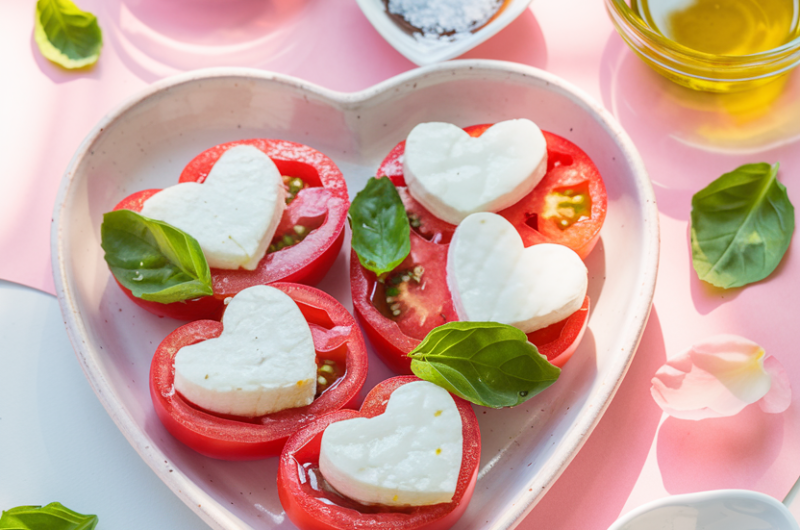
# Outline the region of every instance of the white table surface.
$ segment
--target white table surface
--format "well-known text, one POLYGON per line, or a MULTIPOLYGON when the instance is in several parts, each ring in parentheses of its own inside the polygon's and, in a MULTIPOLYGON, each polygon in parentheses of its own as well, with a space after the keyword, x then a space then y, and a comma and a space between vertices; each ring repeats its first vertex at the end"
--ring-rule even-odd
POLYGON ((132 448, 100 404, 82 373, 66 333, 56 298, 36 290, 0 280, 0 509, 5 510, 20 505, 44 504, 57 501, 78 512, 98 514, 99 518, 98 530, 135 530, 152 529, 187 530, 208 527, 162 483, 132 448))

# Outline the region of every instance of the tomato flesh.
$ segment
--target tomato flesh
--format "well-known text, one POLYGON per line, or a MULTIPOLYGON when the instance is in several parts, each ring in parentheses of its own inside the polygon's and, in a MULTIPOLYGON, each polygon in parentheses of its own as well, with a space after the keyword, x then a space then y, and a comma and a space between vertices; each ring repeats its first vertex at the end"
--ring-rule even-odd
POLYGON ((151 396, 157 415, 169 432, 179 440, 198 452, 210 457, 227 460, 252 460, 277 455, 288 437, 298 429, 326 412, 354 406, 366 378, 368 363, 365 345, 357 324, 345 308, 329 295, 315 288, 298 284, 276 283, 271 285, 289 295, 297 304, 310 326, 317 356, 319 374, 322 366, 333 366, 334 373, 314 401, 308 406, 289 409, 255 418, 246 418, 213 413, 195 406, 174 390, 174 357, 181 347, 220 336, 223 328, 222 323, 209 320, 196 321, 180 327, 164 339, 156 351, 151 364, 150 377, 151 396))
MULTIPOLYGON (((344 227, 349 203, 346 186, 342 173, 328 157, 305 145, 279 140, 254 139, 221 144, 205 151, 192 160, 182 171, 179 182, 204 182, 215 163, 224 152, 236 145, 251 145, 261 150, 273 160, 282 175, 302 180, 303 184, 287 206, 271 243, 273 247, 253 271, 237 270, 211 269, 214 295, 208 297, 166 304, 147 301, 134 297, 128 289, 122 289, 136 304, 159 316, 166 316, 182 320, 219 319, 224 309, 223 300, 248 287, 282 281, 314 285, 321 281, 339 254, 344 238, 344 227), (287 237, 293 239, 289 245, 287 237), (302 227, 302 235, 297 232, 302 227)), ((137 192, 123 199, 114 209, 128 209, 140 213, 145 200, 161 190, 152 189, 137 192)))
POLYGON ((301 530, 348 530, 354 528, 366 528, 382 530, 444 530, 450 528, 463 514, 474 490, 480 457, 480 434, 477 420, 470 404, 459 398, 453 397, 462 419, 463 449, 462 463, 455 494, 451 502, 425 506, 411 506, 399 508, 380 506, 367 506, 342 496, 326 483, 319 470, 319 456, 322 433, 327 426, 334 422, 357 417, 373 417, 383 413, 391 393, 404 384, 420 380, 412 375, 385 380, 372 389, 358 412, 346 410, 333 412, 318 419, 290 438, 281 455, 278 472, 278 489, 280 500, 290 520, 301 530))
MULTIPOLYGON (((378 170, 378 175, 390 178, 397 188, 408 214, 412 230, 410 255, 396 270, 402 273, 420 266, 431 281, 422 290, 412 282, 397 292, 387 292, 388 282, 381 284, 372 273, 361 267, 354 253, 351 257, 351 289, 355 312, 376 352, 387 365, 397 373, 410 374, 410 362, 407 355, 433 328, 446 322, 458 320, 446 280, 446 264, 449 245, 456 227, 434 216, 412 197, 405 186, 403 171, 404 142, 400 142, 385 158, 378 170)), ((607 197, 602 178, 589 157, 574 144, 554 134, 543 131, 547 143, 548 165, 546 174, 534 190, 512 206, 498 213, 510 221, 520 234, 526 247, 541 243, 555 243, 567 246, 585 258, 597 242, 607 208, 607 197)), ((541 330, 528 334, 529 338, 550 361, 560 367, 571 357, 584 333, 588 319, 589 301, 587 296, 581 309, 566 319, 541 330)), ((466 132, 476 138, 492 125, 485 124, 466 128, 466 132)))

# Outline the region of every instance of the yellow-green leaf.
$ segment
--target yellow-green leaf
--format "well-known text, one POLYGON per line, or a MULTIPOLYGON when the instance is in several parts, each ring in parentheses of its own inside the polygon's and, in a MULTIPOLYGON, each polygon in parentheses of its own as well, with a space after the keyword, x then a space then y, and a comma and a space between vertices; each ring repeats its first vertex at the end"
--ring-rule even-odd
POLYGON ((84 515, 69 509, 56 501, 44 506, 21 506, 4 511, 0 517, 0 530, 94 530, 98 522, 98 517, 94 515, 84 515))
POLYGON ((94 64, 98 59, 102 46, 102 33, 95 16, 91 13, 82 10, 69 0, 38 0, 36 7, 35 32, 35 40, 42 54, 48 59, 68 69, 82 68, 94 64))

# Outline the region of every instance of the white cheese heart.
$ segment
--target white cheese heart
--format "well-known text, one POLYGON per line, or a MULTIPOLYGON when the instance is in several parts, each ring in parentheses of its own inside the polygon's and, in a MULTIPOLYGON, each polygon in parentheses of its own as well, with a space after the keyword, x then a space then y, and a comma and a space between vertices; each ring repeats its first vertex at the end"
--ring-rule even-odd
POLYGON ((466 321, 493 321, 512 325, 528 333, 560 321, 579 309, 586 295, 588 283, 588 272, 580 257, 568 247, 555 244, 540 244, 525 248, 520 236, 511 223, 501 216, 489 212, 470 215, 457 227, 449 247, 447 262, 447 281, 459 319, 466 321))
POLYGON ((427 505, 449 502, 454 495, 462 462, 463 442, 461 417, 453 399, 447 391, 425 380, 404 384, 393 392, 382 415, 371 418, 357 418, 333 423, 327 427, 322 436, 319 464, 323 476, 339 493, 362 503, 396 506, 411 505, 427 505))
POLYGON ((496 212, 512 205, 530 192, 540 181, 546 172, 547 164, 546 141, 540 129, 530 120, 518 119, 497 123, 485 131, 480 137, 474 138, 455 125, 435 122, 418 124, 409 134, 406 141, 403 162, 404 177, 411 195, 437 217, 455 225, 472 213, 487 211, 496 212))
POLYGON ((193 236, 198 241, 211 268, 254 270, 266 253, 285 208, 285 190, 280 172, 270 158, 255 147, 240 144, 229 149, 215 162, 204 183, 181 183, 163 190, 145 201, 141 215, 166 222, 193 236))
POLYGON ((204 409, 223 414, 252 417, 310 404, 315 397, 317 372, 315 348, 309 326, 295 302, 286 294, 276 288, 265 286, 255 286, 240 291, 228 304, 222 320, 223 332, 219 337, 181 348, 175 356, 175 389, 191 402, 204 409))

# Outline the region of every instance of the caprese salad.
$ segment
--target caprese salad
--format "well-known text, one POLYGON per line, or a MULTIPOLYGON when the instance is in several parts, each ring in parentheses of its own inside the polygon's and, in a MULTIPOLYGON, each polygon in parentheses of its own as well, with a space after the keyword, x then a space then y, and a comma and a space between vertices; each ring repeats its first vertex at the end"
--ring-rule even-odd
POLYGON ((181 326, 162 341, 151 360, 150 391, 156 413, 168 431, 180 441, 204 455, 225 460, 249 460, 278 455, 290 435, 323 414, 357 404, 358 394, 366 379, 368 364, 365 345, 356 321, 338 301, 318 289, 300 284, 278 282, 267 286, 254 286, 242 290, 228 302, 221 321, 201 320, 181 326))
POLYGON ((105 258, 120 287, 137 304, 155 314, 186 320, 219 319, 224 309, 223 301, 248 287, 282 281, 315 284, 325 275, 338 254, 343 241, 345 220, 349 202, 344 177, 332 160, 311 147, 283 140, 251 139, 218 145, 201 153, 184 168, 177 185, 164 189, 143 190, 127 197, 105 216, 101 232, 105 258))
POLYGON ((476 484, 481 444, 478 422, 470 404, 435 385, 412 376, 404 376, 385 380, 371 390, 359 411, 342 410, 328 414, 316 420, 290 438, 281 454, 278 471, 278 489, 280 500, 289 519, 301 530, 345 530, 355 528, 371 528, 387 530, 445 530, 453 525, 466 510, 476 484))
POLYGON ((377 175, 354 201, 349 212, 354 241, 351 259, 351 289, 355 312, 376 352, 396 373, 410 373, 410 352, 437 326, 459 320, 491 320, 519 326, 551 363, 562 367, 579 344, 588 319, 587 274, 582 262, 597 242, 606 213, 607 197, 602 178, 588 155, 566 139, 542 130, 528 120, 512 120, 495 124, 460 128, 447 123, 420 123, 383 161, 377 175))

